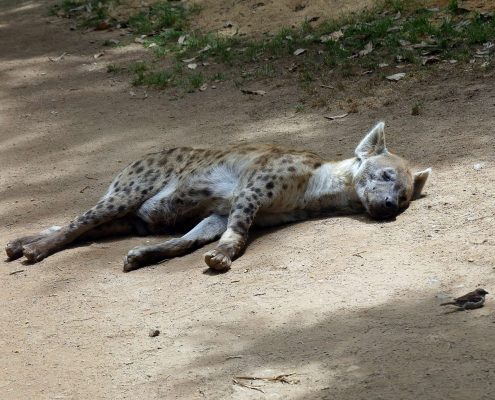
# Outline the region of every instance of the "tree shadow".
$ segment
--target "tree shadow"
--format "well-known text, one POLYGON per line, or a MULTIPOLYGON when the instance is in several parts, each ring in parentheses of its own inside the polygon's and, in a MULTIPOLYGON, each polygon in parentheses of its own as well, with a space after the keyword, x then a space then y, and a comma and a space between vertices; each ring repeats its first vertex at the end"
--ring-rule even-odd
POLYGON ((282 324, 270 323, 270 316, 256 317, 248 314, 244 320, 230 324, 213 321, 202 329, 214 333, 216 338, 195 336, 193 340, 197 344, 204 341, 214 350, 204 356, 200 354, 180 371, 176 371, 177 376, 197 375, 197 379, 183 379, 169 390, 192 396, 199 388, 210 398, 261 398, 265 397, 299 399, 459 399, 466 395, 479 399, 490 399, 493 384, 494 350, 486 336, 493 328, 493 317, 488 309, 452 314, 438 306, 438 301, 427 292, 409 292, 406 299, 390 299, 382 304, 347 308, 345 303, 334 311, 332 306, 306 311, 317 315, 301 318, 293 317, 282 324), (233 385, 232 378, 238 376, 266 377, 294 373, 288 380, 301 381, 292 385, 258 380, 243 380, 245 384, 260 387, 266 394, 233 385), (246 333, 230 345, 220 338, 234 338, 239 331, 246 333), (317 322, 307 323, 316 318, 317 322))

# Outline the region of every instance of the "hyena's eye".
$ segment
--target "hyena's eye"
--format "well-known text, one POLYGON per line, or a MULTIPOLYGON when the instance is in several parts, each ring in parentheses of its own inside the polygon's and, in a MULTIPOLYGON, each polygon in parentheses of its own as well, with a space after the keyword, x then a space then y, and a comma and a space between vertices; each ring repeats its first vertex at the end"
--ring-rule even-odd
POLYGON ((388 171, 384 171, 382 174, 382 179, 385 181, 392 181, 394 178, 392 174, 388 171))

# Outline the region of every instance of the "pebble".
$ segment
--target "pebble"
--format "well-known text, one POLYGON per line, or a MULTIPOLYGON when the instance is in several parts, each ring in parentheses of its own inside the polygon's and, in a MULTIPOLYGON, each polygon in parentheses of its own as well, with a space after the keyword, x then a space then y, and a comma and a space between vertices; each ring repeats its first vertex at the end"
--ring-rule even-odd
POLYGON ((149 334, 150 337, 155 337, 159 335, 160 333, 161 332, 157 329, 150 329, 149 334))

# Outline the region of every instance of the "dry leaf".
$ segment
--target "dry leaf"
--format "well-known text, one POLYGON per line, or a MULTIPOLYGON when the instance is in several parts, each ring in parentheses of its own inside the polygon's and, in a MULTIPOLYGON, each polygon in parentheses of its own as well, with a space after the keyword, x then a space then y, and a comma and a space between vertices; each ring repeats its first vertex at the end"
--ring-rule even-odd
POLYGON ((195 57, 191 57, 193 58, 186 59, 182 59, 182 62, 186 63, 190 63, 192 62, 197 58, 195 57))
POLYGON ((208 87, 208 84, 206 83, 202 85, 199 89, 201 91, 206 91, 208 87))
POLYGON ((197 52, 200 54, 207 51, 211 49, 211 47, 212 46, 208 45, 206 46, 202 49, 197 52))
POLYGON ((440 58, 436 56, 430 56, 426 57, 422 57, 422 65, 427 65, 435 63, 440 61, 440 58))
POLYGON ((406 74, 404 73, 398 73, 386 77, 387 80, 392 81, 398 81, 404 78, 406 74))
POLYGON ((373 45, 371 41, 369 42, 368 42, 363 50, 359 51, 359 56, 362 57, 367 55, 373 51, 373 45))
POLYGON ((323 43, 325 43, 329 41, 337 41, 342 37, 344 36, 342 30, 338 30, 327 35, 324 35, 320 37, 320 41, 323 43))
POLYGON ((191 63, 187 65, 188 68, 192 70, 196 69, 198 65, 195 63, 191 63))
POLYGON ((94 55, 93 56, 94 59, 97 59, 101 57, 106 53, 102 52, 99 52, 101 53, 98 53, 94 55))
POLYGON ((177 41, 179 45, 183 45, 185 42, 187 36, 185 35, 181 35, 178 39, 178 41, 177 41))
POLYGON ((67 55, 67 53, 65 52, 60 55, 61 56, 55 57, 48 57, 49 60, 53 62, 58 62, 64 59, 65 55, 67 55))
POLYGON ((386 63, 381 63, 377 65, 380 67, 378 68, 384 68, 390 65, 386 63))
POLYGON ((296 50, 295 50, 293 54, 296 56, 298 56, 306 52, 306 49, 300 48, 296 50))
POLYGON ((343 114, 334 116, 324 116, 324 118, 331 120, 341 119, 346 117, 347 115, 348 117, 348 113, 343 114))

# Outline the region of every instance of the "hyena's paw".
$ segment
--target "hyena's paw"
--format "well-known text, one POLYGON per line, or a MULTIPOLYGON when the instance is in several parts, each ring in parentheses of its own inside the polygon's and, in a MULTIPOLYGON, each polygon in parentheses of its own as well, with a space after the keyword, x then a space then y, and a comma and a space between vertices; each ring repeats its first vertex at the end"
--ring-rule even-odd
POLYGON ((225 271, 229 269, 233 261, 226 255, 217 249, 213 249, 204 254, 206 264, 212 269, 218 271, 225 271))
POLYGON ((128 272, 139 268, 144 265, 142 261, 143 257, 143 253, 140 247, 136 247, 132 249, 128 252, 128 253, 124 258, 123 272, 128 272))
POLYGON ((50 242, 45 239, 41 239, 32 243, 29 243, 22 246, 22 252, 27 261, 31 263, 35 263, 40 261, 50 255, 54 251, 53 247, 50 242))
POLYGON ((35 235, 31 236, 28 236, 17 239, 7 243, 5 250, 7 255, 10 260, 14 260, 19 258, 23 256, 23 246, 41 239, 45 236, 42 235, 35 235))

